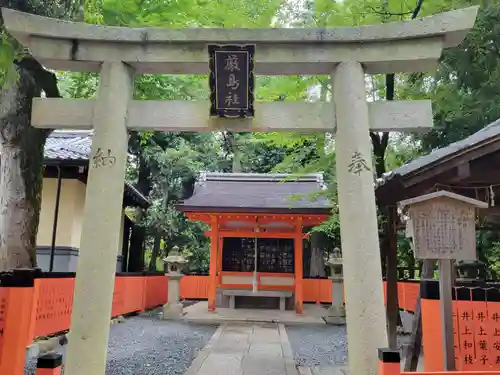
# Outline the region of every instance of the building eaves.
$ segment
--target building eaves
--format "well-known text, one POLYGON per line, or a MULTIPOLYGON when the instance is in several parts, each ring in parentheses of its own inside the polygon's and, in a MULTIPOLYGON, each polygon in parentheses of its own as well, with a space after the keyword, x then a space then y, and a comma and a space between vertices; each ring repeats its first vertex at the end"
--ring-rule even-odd
POLYGON ((378 181, 378 186, 398 176, 403 178, 410 175, 414 174, 450 159, 469 150, 470 148, 499 139, 500 141, 500 118, 477 132, 462 140, 452 143, 445 147, 435 150, 385 174, 382 179, 378 181))
MULTIPOLYGON (((46 161, 56 161, 69 163, 79 161, 88 163, 91 152, 93 131, 72 131, 56 130, 51 133, 46 142, 44 152, 44 157, 46 161)), ((142 207, 147 207, 150 203, 148 199, 141 193, 129 182, 125 182, 125 194, 142 207)))

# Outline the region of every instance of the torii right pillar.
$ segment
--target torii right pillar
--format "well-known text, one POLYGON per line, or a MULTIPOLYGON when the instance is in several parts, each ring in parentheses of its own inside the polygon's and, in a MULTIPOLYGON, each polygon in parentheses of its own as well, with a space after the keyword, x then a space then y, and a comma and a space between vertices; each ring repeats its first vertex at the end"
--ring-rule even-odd
POLYGON ((336 169, 341 238, 343 252, 344 282, 349 361, 349 373, 354 374, 377 374, 376 348, 384 348, 388 346, 384 301, 374 184, 374 178, 372 170, 372 153, 369 132, 368 104, 366 100, 365 77, 362 65, 357 62, 345 62, 338 65, 332 74, 337 129, 336 138, 336 169))

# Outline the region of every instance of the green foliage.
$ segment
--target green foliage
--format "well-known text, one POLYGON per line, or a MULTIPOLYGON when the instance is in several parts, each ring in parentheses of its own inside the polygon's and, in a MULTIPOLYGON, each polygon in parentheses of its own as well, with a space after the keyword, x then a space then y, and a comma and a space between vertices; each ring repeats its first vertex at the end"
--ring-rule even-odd
POLYGON ((498 3, 491 2, 490 6, 480 10, 475 26, 460 47, 445 50, 436 76, 414 75, 408 82, 405 93, 411 96, 415 95, 432 99, 434 103, 434 114, 435 126, 433 130, 421 138, 423 150, 428 151, 462 139, 475 132, 500 117, 500 85, 500 53, 500 7, 498 3))
POLYGON ((96 95, 99 78, 96 73, 65 72, 60 72, 57 74, 58 78, 58 86, 62 96, 64 97, 78 99, 87 99, 94 98, 96 95))
MULTIPOLYGON (((341 244, 336 199, 335 166, 335 140, 328 134, 266 133, 248 134, 209 133, 205 134, 145 132, 131 135, 129 173, 130 180, 136 182, 140 160, 146 160, 150 173, 152 205, 142 223, 152 236, 161 233, 164 252, 176 245, 191 257, 191 268, 205 268, 208 263, 208 243, 203 233, 207 229, 196 223, 190 223, 174 209, 174 204, 188 194, 197 173, 202 170, 232 171, 236 157, 243 172, 291 172, 300 174, 323 171, 328 188, 320 194, 327 194, 335 206, 330 220, 311 230, 326 233, 335 245, 341 244)), ((396 78, 396 99, 433 99, 435 129, 423 137, 391 134, 384 157, 385 167, 391 170, 428 151, 465 137, 500 116, 500 53, 500 12, 498 1, 489 1, 487 7, 482 9, 474 29, 462 45, 446 51, 436 74, 398 74, 396 78)), ((85 3, 85 18, 87 22, 136 27, 149 26, 178 28, 191 27, 325 27, 374 24, 409 19, 414 11, 417 1, 405 2, 398 0, 310 0, 303 2, 271 0, 219 0, 182 0, 172 1, 106 0, 99 2, 92 0, 85 3)), ((331 101, 330 77, 291 76, 273 77, 258 76, 256 82, 256 96, 259 101, 331 101)), ((194 100, 207 99, 207 76, 142 75, 137 77, 134 98, 140 100, 194 100)), ((98 80, 95 75, 83 73, 61 73, 61 87, 64 97, 87 98, 95 95, 98 80)), ((483 2, 478 0, 424 0, 418 16, 424 16, 483 2)), ((498 273, 496 262, 500 240, 487 231, 478 240, 481 258, 494 263, 493 270, 498 273)), ((385 76, 371 76, 368 96, 375 100, 385 97, 385 76)), ((414 262, 408 242, 402 236, 398 241, 401 264, 409 265, 414 262)))

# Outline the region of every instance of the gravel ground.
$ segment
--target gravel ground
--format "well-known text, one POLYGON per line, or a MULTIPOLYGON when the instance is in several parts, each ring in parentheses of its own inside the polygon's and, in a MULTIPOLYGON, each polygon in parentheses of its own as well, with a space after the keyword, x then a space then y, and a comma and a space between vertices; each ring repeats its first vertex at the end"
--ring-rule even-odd
MULTIPOLYGON (((347 364, 347 348, 346 327, 330 325, 304 326, 293 325, 286 327, 288 337, 294 352, 294 357, 297 365, 310 367, 317 366, 337 366, 347 364)), ((411 336, 399 336, 400 347, 404 343, 409 342, 411 336)))
MULTIPOLYGON (((156 318, 145 316, 140 316, 127 319, 124 323, 112 325, 111 329, 108 353, 107 375, 180 375, 184 373, 196 355, 204 346, 216 330, 216 326, 186 324, 160 320, 156 318)), ((26 365, 25 375, 35 375, 35 362, 31 361, 26 365)))
POLYGON ((347 363, 347 349, 346 330, 345 326, 322 325, 306 326, 293 325, 286 327, 288 337, 294 352, 294 357, 298 366, 324 366, 341 365, 347 363))

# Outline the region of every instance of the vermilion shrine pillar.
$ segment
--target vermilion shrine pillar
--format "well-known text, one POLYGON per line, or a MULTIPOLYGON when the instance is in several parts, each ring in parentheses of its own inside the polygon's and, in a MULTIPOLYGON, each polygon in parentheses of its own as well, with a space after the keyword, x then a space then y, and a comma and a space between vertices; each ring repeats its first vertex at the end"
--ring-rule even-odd
POLYGON ((216 301, 217 279, 217 272, 218 254, 219 234, 218 219, 215 215, 211 217, 211 226, 210 249, 209 278, 208 303, 208 307, 209 311, 214 312, 216 309, 216 301))
POLYGON ((296 234, 294 240, 294 250, 295 278, 295 306, 297 314, 302 314, 303 310, 303 243, 302 222, 302 218, 299 218, 297 223, 296 234))

